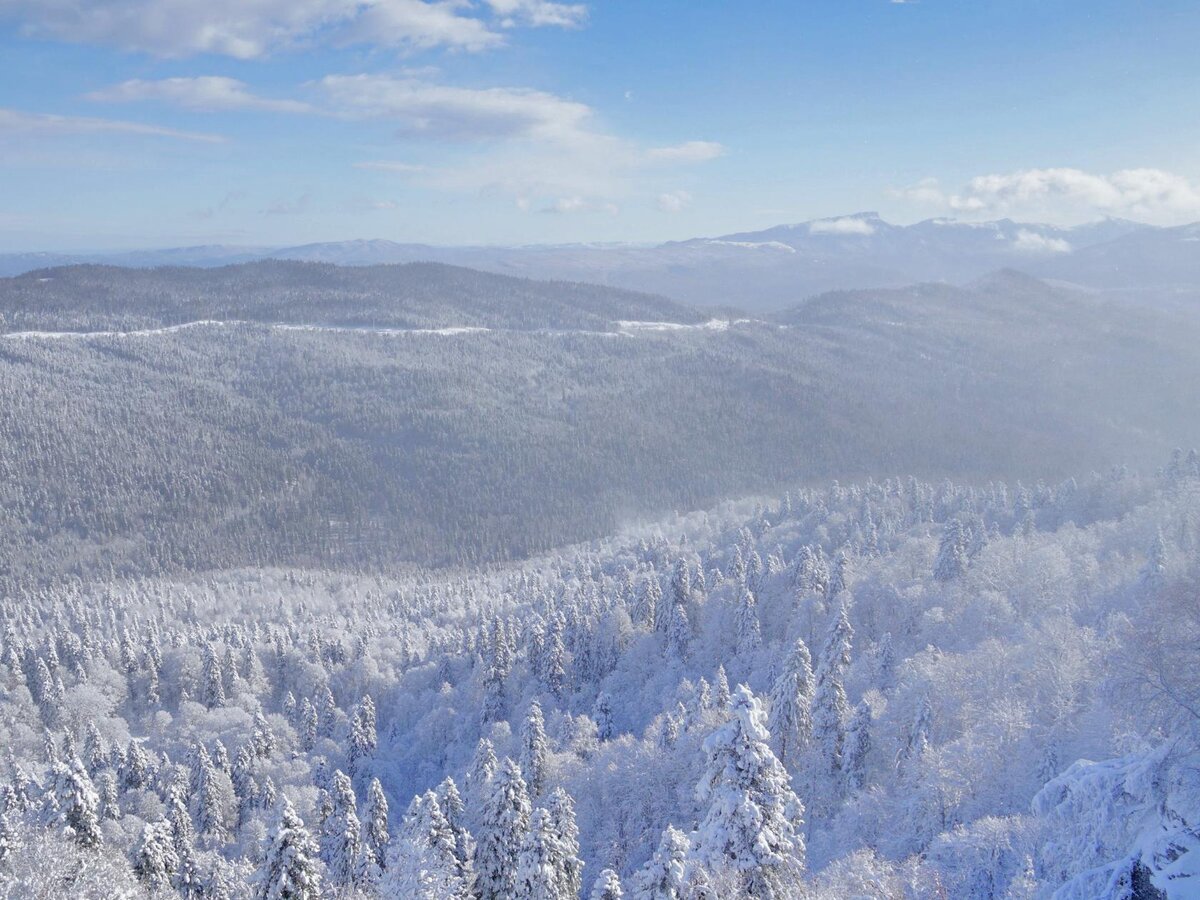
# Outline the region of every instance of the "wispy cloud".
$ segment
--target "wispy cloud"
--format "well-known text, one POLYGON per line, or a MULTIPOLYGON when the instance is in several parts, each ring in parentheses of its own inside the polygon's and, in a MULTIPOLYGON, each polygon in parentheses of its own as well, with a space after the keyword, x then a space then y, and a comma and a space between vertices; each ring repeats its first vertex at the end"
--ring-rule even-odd
POLYGON ((86 44, 99 44, 166 57, 183 57, 206 53, 249 59, 301 44, 326 43, 336 45, 358 44, 390 49, 443 47, 474 52, 504 44, 503 30, 515 27, 578 27, 586 21, 587 9, 583 4, 550 2, 546 0, 491 0, 482 7, 462 0, 4 0, 0 5, 0 19, 12 20, 27 34, 86 44))
POLYGON ((678 190, 661 193, 657 199, 657 206, 660 211, 670 213, 677 213, 682 211, 686 208, 691 205, 692 197, 690 193, 684 190, 678 190))
POLYGON ((314 84, 324 94, 325 108, 342 116, 389 119, 404 134, 458 140, 478 140, 516 138, 551 140, 566 139, 578 133, 592 112, 588 106, 538 90, 502 87, 475 89, 433 83, 415 78, 362 74, 327 76, 314 84))
POLYGON ((647 150, 645 155, 648 160, 656 162, 683 163, 708 161, 721 157, 726 153, 726 148, 721 144, 716 142, 695 140, 672 146, 658 147, 647 150))
POLYGON ((206 143, 220 143, 226 140, 221 135, 180 130, 142 123, 100 118, 56 115, 43 113, 32 113, 0 107, 0 136, 52 136, 109 134, 156 137, 206 143))
POLYGON ((615 203, 587 198, 581 196, 559 197, 554 202, 539 211, 543 213, 560 214, 595 213, 601 213, 612 216, 619 215, 620 209, 615 203))
POLYGON ((84 95, 88 99, 99 102, 123 103, 151 101, 163 102, 195 110, 250 110, 295 113, 315 112, 311 104, 299 100, 266 98, 253 94, 245 83, 232 78, 215 76, 196 76, 151 80, 134 79, 84 95))
POLYGON ((1013 243, 1013 247, 1020 251, 1033 254, 1053 254, 1068 253, 1072 250, 1070 243, 1064 239, 1051 237, 1025 229, 1019 230, 1013 243))
POLYGON ((487 4, 500 19, 500 24, 504 27, 508 28, 524 25, 535 27, 549 26, 567 28, 581 27, 587 21, 588 11, 586 4, 553 2, 549 0, 486 0, 487 4))
POLYGON ((875 233, 875 226, 867 219, 852 216, 814 221, 809 226, 809 232, 813 234, 870 236, 875 233))
POLYGON ((1184 176, 1153 168, 1124 169, 1108 174, 1091 173, 1075 168, 1042 168, 1021 170, 1009 173, 984 175, 973 178, 959 191, 945 191, 936 179, 926 179, 910 187, 894 191, 895 195, 915 203, 973 216, 1008 215, 1062 221, 1105 215, 1128 216, 1155 222, 1189 221, 1200 217, 1200 185, 1184 176))

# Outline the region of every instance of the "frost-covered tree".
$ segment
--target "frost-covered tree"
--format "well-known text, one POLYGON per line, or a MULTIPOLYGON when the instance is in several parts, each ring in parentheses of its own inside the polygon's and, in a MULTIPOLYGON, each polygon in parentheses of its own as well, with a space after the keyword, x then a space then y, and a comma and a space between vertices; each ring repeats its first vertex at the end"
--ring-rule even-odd
POLYGON ((842 763, 842 771, 847 792, 852 793, 861 789, 866 781, 866 764, 871 745, 871 710, 865 702, 860 702, 856 708, 847 727, 842 763))
POLYGON ((803 640, 798 639, 784 663, 784 669, 773 685, 770 697, 770 709, 767 728, 771 736, 772 747, 779 759, 786 764, 790 765, 811 740, 812 730, 811 708, 814 688, 810 654, 803 640))
POLYGON ((600 741, 609 741, 614 735, 615 731, 613 719, 612 700, 611 696, 608 692, 600 691, 594 704, 592 716, 597 726, 597 736, 600 741))
POLYGON ((513 651, 502 623, 498 618, 492 621, 488 644, 488 651, 482 708, 482 720, 486 723, 504 720, 507 708, 506 683, 511 671, 513 651))
POLYGON ((659 845, 651 858, 633 877, 630 896, 632 900, 686 900, 687 884, 687 866, 690 844, 686 835, 669 824, 661 836, 659 845))
POLYGON ((624 900, 625 895, 618 875, 614 870, 606 868, 601 871, 593 884, 589 900, 624 900))
POLYGON ((81 762, 77 758, 70 761, 53 764, 50 775, 52 820, 56 827, 76 845, 85 849, 93 849, 99 847, 103 841, 98 814, 99 797, 81 762))
POLYGON ((730 687, 724 665, 722 663, 718 668, 715 678, 715 688, 714 699, 715 707, 719 710, 727 710, 731 701, 731 694, 730 687))
POLYGON ((736 610, 736 650, 739 655, 747 655, 757 650, 761 642, 761 631, 756 598, 753 592, 749 586, 743 586, 738 599, 736 610))
POLYGON ((191 780, 192 805, 195 821, 201 835, 218 840, 224 839, 224 828, 222 806, 222 790, 216 767, 203 744, 198 744, 194 747, 191 780))
POLYGON ((349 752, 349 764, 352 772, 357 772, 362 761, 374 755, 378 741, 376 727, 376 711, 374 702, 370 696, 364 696, 355 709, 352 721, 349 752))
POLYGON ((466 787, 468 800, 471 810, 471 821, 478 823, 490 792, 490 786, 499 766, 493 743, 488 738, 481 738, 475 752, 468 770, 466 787))
POLYGON ((255 709, 251 742, 257 756, 263 759, 269 759, 275 752, 276 742, 274 732, 270 724, 267 720, 261 708, 255 709))
POLYGON ((535 798, 540 795, 544 786, 549 749, 545 731, 544 718, 540 704, 535 700, 531 704, 523 725, 521 737, 521 749, 520 764, 530 795, 535 798))
POLYGON ((172 830, 169 820, 162 820, 144 825, 134 860, 134 871, 138 878, 153 892, 164 892, 170 889, 179 865, 179 858, 175 848, 172 830))
POLYGON ((843 682, 844 672, 850 662, 850 651, 853 632, 849 620, 845 602, 839 604, 832 619, 815 680, 812 710, 812 766, 809 774, 811 805, 815 813, 827 814, 840 795, 842 758, 846 724, 850 711, 843 682))
POLYGON ((317 844, 288 800, 283 798, 258 887, 258 900, 317 900, 321 895, 321 875, 317 844))
POLYGON ((456 857, 453 830, 440 809, 436 795, 431 791, 413 798, 391 850, 381 888, 381 894, 386 897, 409 898, 413 900, 467 900, 473 896, 470 873, 456 857))
POLYGON ((674 603, 671 609, 669 625, 667 631, 667 646, 670 653, 678 660, 685 661, 689 659, 690 655, 692 635, 692 628, 686 607, 680 603, 674 603))
POLYGON ((475 869, 477 894, 480 900, 507 900, 515 890, 518 859, 524 835, 529 825, 531 810, 528 792, 519 765, 506 757, 494 778, 480 820, 476 836, 475 869))
POLYGON ((364 815, 365 819, 363 824, 365 840, 373 855, 376 862, 381 868, 386 866, 386 854, 390 839, 388 818, 389 812, 388 803, 379 778, 372 778, 368 791, 364 815))
POLYGON ((944 582, 954 580, 963 574, 967 565, 967 554, 966 537, 961 520, 955 518, 947 522, 941 535, 933 573, 935 580, 944 582))
POLYGON ((201 676, 200 698, 202 703, 211 709, 226 704, 226 695, 221 663, 215 645, 211 642, 206 642, 203 653, 201 676))
POLYGON ((788 775, 769 747, 764 712, 750 690, 742 685, 734 693, 730 719, 703 741, 707 760, 706 771, 697 788, 697 801, 706 812, 694 838, 694 854, 702 865, 713 872, 729 870, 736 875, 750 896, 765 898, 784 897, 801 875, 805 862, 805 843, 802 835, 803 806, 791 787, 788 775))
POLYGON ((327 883, 336 888, 365 888, 368 883, 370 870, 374 862, 372 851, 363 839, 363 829, 357 814, 357 802, 349 776, 338 770, 333 776, 330 793, 331 811, 321 825, 320 856, 326 867, 327 883))
POLYGON ((580 857, 579 828, 577 824, 574 801, 564 789, 559 787, 552 792, 546 807, 550 820, 550 826, 557 837, 559 849, 562 853, 562 867, 569 897, 578 897, 582 891, 584 863, 580 857))
POLYGON ((474 853, 474 842, 467 825, 465 805, 456 784, 452 778, 447 777, 438 786, 435 793, 440 808, 453 833, 455 845, 455 855, 466 871, 472 864, 474 853))
POLYGON ((567 868, 567 852, 547 809, 539 808, 532 813, 528 829, 523 838, 519 853, 513 896, 519 900, 567 900, 578 896, 578 890, 572 888, 567 868))

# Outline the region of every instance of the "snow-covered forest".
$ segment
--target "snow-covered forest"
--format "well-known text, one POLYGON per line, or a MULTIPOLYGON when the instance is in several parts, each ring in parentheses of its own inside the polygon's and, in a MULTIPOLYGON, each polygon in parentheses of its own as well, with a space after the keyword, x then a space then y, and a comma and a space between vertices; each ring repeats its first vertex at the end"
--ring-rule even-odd
POLYGON ((690 513, 525 561, 485 569, 356 575, 297 569, 248 569, 189 576, 65 580, 8 597, 0 605, 0 888, 6 897, 373 898, 634 898, 1063 898, 1195 896, 1200 887, 1200 681, 1194 662, 1200 634, 1200 455, 1180 451, 1151 475, 1119 468, 1050 485, 927 483, 913 478, 832 485, 690 513))

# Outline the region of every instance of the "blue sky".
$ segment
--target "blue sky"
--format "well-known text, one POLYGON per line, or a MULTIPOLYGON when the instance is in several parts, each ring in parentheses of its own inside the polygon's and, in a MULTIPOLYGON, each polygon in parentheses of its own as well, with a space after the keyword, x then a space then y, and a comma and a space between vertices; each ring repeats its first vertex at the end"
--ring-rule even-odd
POLYGON ((1053 0, 849 0, 782 3, 477 0, 0 0, 0 250, 87 249, 208 243, 283 244, 368 237, 437 243, 653 241, 723 233, 870 209, 901 223, 931 217, 1039 219, 1070 223, 1111 215, 1167 224, 1200 219, 1200 6, 1194 2, 1057 2, 1053 0))

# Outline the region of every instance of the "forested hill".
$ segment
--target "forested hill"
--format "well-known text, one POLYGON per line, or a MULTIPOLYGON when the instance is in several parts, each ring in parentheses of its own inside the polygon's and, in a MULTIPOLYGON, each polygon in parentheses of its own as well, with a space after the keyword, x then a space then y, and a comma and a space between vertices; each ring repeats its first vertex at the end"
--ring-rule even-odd
POLYGON ((206 320, 391 328, 490 327, 520 329, 575 329, 610 330, 618 320, 642 320, 696 323, 708 318, 697 311, 661 297, 582 283, 533 281, 434 263, 417 263, 349 268, 329 264, 268 260, 212 269, 179 267, 133 269, 91 264, 47 269, 0 281, 0 314, 7 330, 125 330, 206 320))
POLYGON ((125 334, 30 334, 19 328, 0 338, 0 578, 8 586, 57 575, 192 570, 243 564, 371 565, 463 563, 512 558, 610 532, 626 522, 793 483, 895 472, 929 477, 1057 479, 1082 467, 1105 470, 1116 461, 1150 469, 1175 446, 1200 444, 1195 385, 1200 383, 1200 322, 1197 318, 1110 306, 1011 273, 966 290, 943 286, 822 296, 777 322, 742 321, 673 328, 616 326, 612 319, 694 315, 649 298, 582 286, 527 282, 438 266, 355 270, 264 264, 181 276, 189 291, 157 296, 179 273, 84 268, 47 276, 65 305, 44 315, 79 328, 115 321, 194 321, 216 316, 381 322, 389 309, 386 290, 354 314, 337 312, 344 294, 296 288, 286 273, 315 273, 334 285, 408 278, 428 305, 395 302, 391 322, 423 323, 434 330, 316 329, 229 323, 125 334), (455 331, 476 321, 534 323, 584 327, 455 331), (267 288, 247 290, 253 272, 267 288), (207 292, 208 278, 229 294, 207 292))

